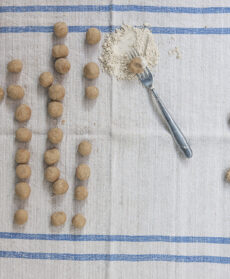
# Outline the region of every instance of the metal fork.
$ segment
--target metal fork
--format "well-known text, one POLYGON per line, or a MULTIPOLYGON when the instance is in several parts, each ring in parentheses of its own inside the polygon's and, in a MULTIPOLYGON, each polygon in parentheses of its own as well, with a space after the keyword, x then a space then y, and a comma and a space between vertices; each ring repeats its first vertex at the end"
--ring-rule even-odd
MULTIPOLYGON (((176 123, 173 119, 170 114, 167 110, 164 104, 152 86, 153 82, 153 77, 148 67, 146 67, 143 73, 137 75, 142 84, 147 88, 147 90, 151 92, 166 123, 170 131, 172 136, 179 147, 184 154, 187 158, 191 158, 193 154, 192 150, 187 141, 185 137, 176 123)), ((138 52, 134 49, 130 54, 132 58, 136 58, 134 57, 140 56, 138 52)))

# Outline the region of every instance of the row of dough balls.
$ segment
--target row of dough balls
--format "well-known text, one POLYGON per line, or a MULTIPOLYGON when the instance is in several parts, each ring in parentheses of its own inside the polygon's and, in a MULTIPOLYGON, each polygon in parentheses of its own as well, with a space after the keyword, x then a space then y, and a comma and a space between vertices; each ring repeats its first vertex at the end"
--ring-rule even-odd
MULTIPOLYGON (((16 176, 20 179, 28 179, 31 175, 31 169, 28 163, 30 158, 30 154, 29 150, 25 149, 18 149, 15 156, 15 160, 17 164, 16 171, 16 176)), ((15 115, 15 119, 20 123, 28 121, 31 117, 31 108, 25 104, 21 104, 16 108, 15 115)), ((28 183, 24 182, 18 182, 15 187, 15 192, 18 197, 23 200, 27 199, 30 195, 31 189, 28 183)), ((24 90, 21 86, 17 85, 10 85, 7 89, 7 93, 8 97, 14 100, 22 99, 24 96, 24 90)), ((29 129, 25 128, 20 128, 16 130, 16 140, 20 142, 26 142, 31 141, 32 133, 29 129)), ((20 59, 15 59, 8 63, 7 67, 9 72, 16 73, 22 72, 23 65, 20 59)))
MULTIPOLYGON (((83 71, 85 78, 92 80, 98 77, 100 73, 100 72, 99 68, 97 64, 93 62, 90 62, 84 66, 84 70, 83 71)), ((96 28, 89 28, 86 33, 86 42, 90 45, 94 45, 98 43, 101 39, 101 35, 100 31, 96 28)), ((81 142, 78 147, 78 152, 83 156, 87 156, 91 153, 92 147, 90 143, 86 141, 81 142)), ((85 90, 85 95, 87 98, 92 100, 97 98, 99 94, 99 89, 95 86, 87 86, 85 90)), ((88 166, 84 164, 85 165, 79 165, 76 170, 76 175, 79 180, 81 180, 84 176, 86 177, 90 175, 90 170, 88 166)), ((76 190, 79 188, 77 186, 76 190)))
MULTIPOLYGON (((24 96, 24 90, 21 86, 17 85, 9 85, 7 89, 7 96, 12 99, 14 100, 18 100, 23 98, 24 96)), ((8 71, 12 73, 17 73, 21 72, 23 66, 22 61, 18 59, 13 59, 15 60, 10 61, 7 66, 8 71)), ((1 87, 0 90, 0 102, 4 97, 4 91, 1 87)))
MULTIPOLYGON (((15 156, 15 160, 18 165, 16 167, 16 176, 20 179, 28 179, 31 175, 31 169, 29 165, 28 164, 30 158, 30 154, 29 150, 25 149, 18 149, 15 156)), ((28 121, 31 117, 31 109, 28 105, 24 104, 20 104, 17 108, 15 112, 15 119, 19 122, 24 122, 28 121)), ((16 129, 16 140, 19 142, 26 143, 30 141, 32 137, 32 133, 30 129, 29 129, 25 127, 21 128, 16 129)), ((29 197, 30 193, 30 187, 27 183, 21 182, 20 182, 16 184, 15 193, 22 199, 26 199, 29 197)))
MULTIPOLYGON (((90 169, 88 165, 86 164, 79 164, 77 168, 76 169, 76 176, 78 179, 79 180, 86 180, 89 178, 90 174, 90 169)), ((90 142, 86 141, 82 141, 78 146, 78 153, 82 156, 89 156, 92 150, 92 146, 90 142)), ((84 186, 77 186, 75 189, 75 198, 78 200, 85 200, 88 196, 88 192, 86 187, 84 186)), ((72 222, 74 226, 79 226, 79 224, 81 229, 84 225, 85 225, 86 221, 85 217, 79 214, 72 219, 72 222)))
MULTIPOLYGON (((20 179, 28 179, 31 175, 31 167, 27 164, 29 160, 30 156, 30 152, 26 149, 18 149, 15 156, 16 163, 18 164, 16 168, 16 176, 20 179)), ((25 104, 21 104, 16 108, 15 115, 15 119, 20 123, 28 121, 31 117, 31 108, 25 104)), ((18 100, 24 98, 24 90, 21 86, 17 85, 10 85, 7 89, 7 93, 8 97, 14 100, 18 100)), ((25 143, 30 141, 32 137, 32 131, 27 128, 20 128, 16 130, 16 141, 25 143)), ((23 199, 27 199, 30 193, 30 188, 28 184, 23 182, 21 182, 16 185, 15 191, 18 196, 23 199)), ((8 71, 14 73, 18 73, 22 71, 23 65, 20 59, 15 59, 8 63, 7 67, 8 71)))
MULTIPOLYGON (((15 156, 15 160, 18 165, 17 164, 16 171, 16 175, 21 179, 26 179, 30 177, 31 175, 31 169, 28 163, 30 159, 30 152, 28 149, 24 149, 20 148, 21 149, 18 149, 15 156)), ((15 188, 15 192, 18 197, 22 200, 27 200, 30 195, 31 189, 29 184, 25 182, 20 182, 16 184, 15 188)))
MULTIPOLYGON (((60 157, 60 152, 57 148, 53 148, 46 151, 44 155, 44 160, 48 167, 45 170, 45 177, 47 181, 53 183, 52 187, 52 191, 54 195, 62 195, 68 191, 69 186, 66 180, 60 178, 60 170, 54 165, 59 161, 60 157)), ((49 98, 53 101, 48 104, 48 114, 52 117, 56 118, 61 116, 63 112, 63 105, 61 102, 65 95, 65 88, 60 84, 53 84, 54 78, 52 74, 47 72, 41 74, 39 79, 40 83, 43 87, 48 88, 49 86, 48 92, 49 98)), ((54 66, 56 71, 61 74, 66 74, 70 69, 70 65, 69 61, 65 58, 69 53, 68 46, 61 44, 63 45, 55 45, 52 49, 52 56, 57 59, 54 66)), ((48 139, 51 143, 56 144, 61 143, 63 136, 63 131, 59 128, 51 128, 48 133, 48 139)), ((68 28, 66 24, 62 22, 54 24, 54 32, 57 37, 61 38, 66 36, 68 32, 68 28)))
MULTIPOLYGON (((57 148, 47 149, 44 155, 44 160, 48 167, 45 170, 45 177, 47 181, 52 183, 52 191, 54 195, 61 195, 67 192, 69 188, 69 186, 66 180, 60 178, 60 171, 55 165, 60 159, 60 152, 57 148)), ((64 99, 65 93, 65 88, 60 84, 53 84, 54 80, 53 75, 49 72, 45 72, 40 75, 39 80, 40 84, 45 88, 49 88, 48 91, 49 98, 52 100, 48 105, 48 113, 51 117, 56 118, 60 117, 63 112, 63 104, 60 102, 64 99)), ((61 74, 66 74, 70 69, 70 65, 69 61, 65 58, 69 53, 68 47, 64 45, 55 45, 52 50, 52 56, 57 59, 54 66, 56 71, 61 74)), ((61 143, 63 136, 63 131, 59 128, 53 128, 48 131, 48 139, 51 143, 56 144, 61 143)), ((68 32, 68 27, 63 23, 56 23, 54 26, 54 32, 57 37, 65 37, 68 32)))
MULTIPOLYGON (((40 85, 45 88, 49 88, 48 90, 48 94, 51 101, 48 105, 48 113, 51 117, 56 118, 60 117, 63 113, 63 105, 61 102, 65 95, 65 88, 60 84, 53 84, 54 80, 53 74, 49 72, 45 72, 40 75, 39 80, 40 85)), ((69 54, 69 50, 67 46, 63 44, 59 44, 52 47, 52 55, 56 60, 54 64, 55 71, 63 75, 69 72, 71 65, 68 59, 66 58, 69 54)), ((59 22, 54 25, 54 34, 59 38, 64 38, 68 33, 68 26, 63 22, 59 22)))
MULTIPOLYGON (((14 100, 18 100, 23 98, 24 96, 24 90, 21 86, 17 85, 10 85, 7 89, 7 93, 8 97, 14 100)), ((10 61, 7 66, 7 70, 12 73, 19 73, 22 71, 23 65, 22 61, 18 59, 13 59, 15 60, 10 61)), ((0 101, 3 99, 4 95, 4 91, 1 87, 0 89, 0 101)))
MULTIPOLYGON (((89 62, 91 63, 86 64, 83 71, 85 77, 90 80, 96 79, 99 76, 100 72, 98 65, 93 62, 89 62)), ((101 40, 101 35, 99 30, 95 28, 89 28, 86 34, 86 42, 91 45, 97 44, 101 40)), ((86 164, 80 164, 76 169, 76 177, 80 180, 87 180, 90 175, 90 167, 86 164)), ((84 141, 79 144, 78 149, 78 153, 83 156, 87 156, 91 154, 92 147, 91 143, 87 141, 84 141)), ((64 223, 66 219, 65 212, 57 212, 52 215, 51 219, 51 223, 56 226, 64 223)), ((77 186, 75 189, 75 198, 78 200, 83 200, 87 198, 88 194, 87 188, 84 186, 77 186)), ((85 95, 87 98, 92 100, 97 98, 99 94, 99 89, 95 86, 88 86, 85 90, 85 95)), ((80 214, 73 217, 72 222, 75 227, 81 228, 85 225, 86 221, 85 217, 80 214)))
MULTIPOLYGON (((16 176, 20 179, 28 179, 31 175, 31 169, 28 163, 30 158, 30 154, 29 150, 25 149, 18 149, 15 155, 15 160, 17 164, 16 171, 16 176)), ((15 118, 19 123, 28 121, 31 117, 31 109, 27 104, 22 104, 17 107, 15 114, 15 118)), ((26 200, 30 195, 31 189, 28 183, 24 182, 18 182, 15 187, 15 192, 18 197, 22 200, 26 200)), ((7 89, 7 93, 8 97, 14 100, 18 100, 24 98, 24 90, 21 86, 17 85, 10 85, 7 89)), ((16 140, 20 142, 26 142, 30 141, 32 136, 32 132, 27 128, 19 128, 16 132, 16 140)), ((9 72, 16 73, 21 72, 23 65, 21 61, 16 59, 8 63, 7 67, 9 72)), ((15 214, 15 222, 18 224, 26 222, 28 218, 28 214, 24 209, 18 209, 15 214), (26 212, 26 215, 23 214, 23 212, 26 212)))
POLYGON ((48 92, 49 97, 51 100, 48 105, 48 113, 51 117, 56 118, 60 117, 63 113, 63 105, 61 102, 63 99, 65 95, 65 88, 60 84, 56 84, 52 85, 54 79, 53 75, 49 72, 45 72, 41 74, 39 78, 39 81, 42 86, 46 88, 49 87, 48 92))
MULTIPOLYGON (((67 218, 65 213, 61 211, 57 212, 56 212, 51 215, 51 224, 54 226, 60 226, 65 224, 67 218)), ((14 222, 19 225, 21 225, 25 224, 28 220, 28 213, 27 211, 23 209, 20 209, 16 211, 14 217, 14 222)), ((75 228, 79 228, 79 229, 83 228, 86 222, 86 220, 84 216, 80 214, 76 214, 72 219, 72 224, 75 228)))
MULTIPOLYGON (((24 96, 24 91, 22 87, 18 85, 10 85, 7 89, 7 93, 8 97, 14 100, 22 99, 24 96)), ((18 73, 22 71, 23 65, 22 61, 18 59, 13 59, 15 60, 10 61, 7 66, 8 71, 12 73, 18 73)), ((1 87, 0 89, 0 101, 3 99, 4 95, 4 91, 1 87)))
MULTIPOLYGON (((53 194, 60 195, 66 193, 69 187, 66 181, 62 179, 59 179, 60 174, 60 170, 55 166, 49 166, 45 171, 45 176, 46 180, 53 183, 52 190, 53 188, 53 194)), ((47 150, 44 157, 46 164, 48 165, 57 163, 60 157, 60 153, 57 148, 51 150, 47 150)), ((68 55, 68 48, 64 45, 57 45, 53 47, 52 52, 53 57, 58 58, 55 63, 55 68, 58 73, 56 65, 57 62, 60 58, 68 55)), ((64 89, 61 85, 52 85, 49 89, 49 96, 52 101, 55 97, 56 101, 60 101, 59 95, 63 100, 64 94, 63 95, 64 89)), ((63 212, 54 212, 51 217, 51 224, 55 226, 59 226, 64 224, 66 220, 66 214, 63 212)), ((48 133, 48 139, 53 143, 59 143, 62 139, 62 134, 61 129, 57 128, 52 128, 48 133)), ((75 190, 75 198, 78 200, 83 200, 87 198, 88 194, 87 188, 84 186, 77 186, 75 190)), ((75 227, 81 228, 85 225, 86 221, 85 216, 78 214, 73 217, 72 222, 75 227)), ((66 37, 68 26, 64 23, 57 23, 54 27, 54 32, 57 37, 61 37, 59 36, 63 29, 66 37)), ((79 166, 80 171, 77 172, 79 177, 83 180, 89 177, 88 171, 91 171, 84 164, 79 166)), ((50 112, 48 106, 48 112, 53 118, 53 116, 50 112)), ((88 142, 84 143, 84 142, 79 145, 83 146, 88 142)), ((83 154, 85 150, 83 147, 83 154)), ((62 38, 64 34, 63 33, 61 36, 62 38)), ((91 150, 91 144, 90 146, 90 152, 91 150)))
MULTIPOLYGON (((99 68, 97 64, 93 62, 89 62, 91 63, 86 64, 84 68, 84 75, 86 78, 91 80, 96 78, 98 77, 100 73, 99 68)), ((89 28, 86 33, 86 42, 91 45, 94 45, 98 43, 101 39, 101 32, 96 28, 89 28)), ((89 99, 95 99, 98 97, 99 93, 99 91, 97 87, 95 86, 90 86, 86 88, 85 93, 86 97, 89 99)))
MULTIPOLYGON (((99 68, 97 64, 93 62, 89 62, 91 63, 86 64, 84 68, 84 75, 86 78, 91 80, 94 79, 98 77, 100 73, 99 68)), ((91 45, 94 45, 98 43, 101 39, 101 32, 96 28, 89 28, 86 33, 86 42, 91 45)), ((90 99, 94 99, 98 97, 99 91, 97 87, 93 86, 89 86, 88 88, 87 86, 85 93, 86 97, 90 99)))

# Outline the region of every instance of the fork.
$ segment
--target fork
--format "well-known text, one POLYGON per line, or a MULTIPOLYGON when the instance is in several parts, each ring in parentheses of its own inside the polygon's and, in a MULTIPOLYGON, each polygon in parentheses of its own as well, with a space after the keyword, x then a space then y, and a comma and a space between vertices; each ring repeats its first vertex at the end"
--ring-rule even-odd
MULTIPOLYGON (((184 154, 187 158, 191 158, 193 154, 192 150, 187 141, 185 137, 180 129, 169 113, 164 104, 152 86, 153 82, 153 77, 148 67, 145 67, 143 73, 137 74, 137 76, 141 82, 147 89, 147 90, 151 92, 166 123, 170 131, 172 136, 179 147, 180 149, 184 154)), ((132 59, 138 56, 140 56, 138 52, 134 49, 135 50, 131 51, 130 55, 132 59)))

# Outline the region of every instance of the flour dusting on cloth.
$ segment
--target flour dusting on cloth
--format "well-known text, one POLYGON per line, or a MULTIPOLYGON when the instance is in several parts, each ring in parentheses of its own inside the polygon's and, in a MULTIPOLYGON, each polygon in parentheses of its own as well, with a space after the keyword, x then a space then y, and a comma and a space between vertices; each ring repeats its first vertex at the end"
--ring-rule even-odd
POLYGON ((109 75, 113 76, 118 80, 126 80, 136 79, 136 74, 128 72, 128 65, 130 61, 130 52, 135 48, 144 61, 146 61, 147 66, 151 69, 157 64, 158 56, 158 50, 153 35, 148 28, 142 27, 140 28, 127 25, 122 25, 120 29, 116 29, 115 32, 110 33, 106 37, 104 43, 102 47, 103 49, 101 57, 99 59, 104 69, 109 75))

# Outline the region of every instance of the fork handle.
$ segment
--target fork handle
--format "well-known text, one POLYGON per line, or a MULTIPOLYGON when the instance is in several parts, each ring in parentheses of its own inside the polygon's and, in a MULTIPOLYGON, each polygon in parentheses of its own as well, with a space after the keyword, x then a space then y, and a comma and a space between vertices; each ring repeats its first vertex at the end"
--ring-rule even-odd
POLYGON ((187 141, 185 137, 176 123, 173 119, 170 114, 167 110, 164 104, 158 95, 154 90, 155 89, 150 89, 150 90, 152 93, 164 118, 169 129, 175 141, 178 145, 181 150, 187 158, 191 158, 193 154, 192 150, 187 141))

